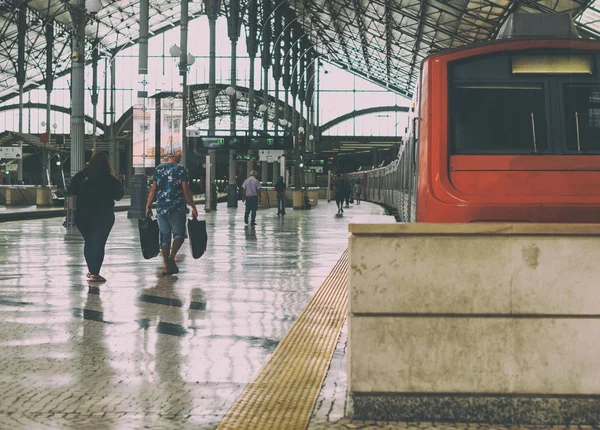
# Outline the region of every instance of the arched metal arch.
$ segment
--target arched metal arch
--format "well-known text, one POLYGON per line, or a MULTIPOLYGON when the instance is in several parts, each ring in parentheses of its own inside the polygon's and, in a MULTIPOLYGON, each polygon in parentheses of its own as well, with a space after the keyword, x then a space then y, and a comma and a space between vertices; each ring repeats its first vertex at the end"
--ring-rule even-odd
MULTIPOLYGON (((189 87, 191 95, 189 103, 189 126, 208 119, 208 103, 209 85, 205 83, 192 85, 189 87)), ((225 117, 230 115, 230 98, 224 91, 230 84, 216 84, 216 117, 225 117)), ((284 101, 273 96, 269 94, 268 107, 268 121, 274 124, 275 118, 275 106, 279 109, 280 113, 278 117, 289 119, 289 115, 283 115, 286 110, 286 105, 284 101)), ((243 97, 237 101, 237 105, 236 114, 247 117, 249 113, 248 96, 248 87, 236 86, 236 90, 242 93, 243 97)), ((260 118, 264 115, 259 112, 258 108, 263 102, 262 94, 255 90, 254 107, 254 118, 260 118)), ((287 105, 287 112, 289 112, 292 106, 287 105)), ((300 112, 295 111, 295 114, 300 118, 300 112)), ((169 93, 171 96, 177 93, 169 93)))
MULTIPOLYGON (((37 103, 27 102, 23 104, 24 109, 34 109, 47 110, 47 104, 43 103, 37 103)), ((71 108, 66 107, 57 105, 51 105, 51 111, 53 111, 71 115, 71 108)), ((10 105, 0 106, 0 111, 19 110, 19 104, 12 104, 10 105)), ((107 126, 103 123, 97 120, 96 121, 96 127, 104 131, 106 130, 107 126)), ((85 114, 85 121, 89 123, 89 124, 93 124, 93 118, 85 114)))
MULTIPOLYGON (((191 96, 189 100, 188 117, 188 125, 193 125, 208 119, 208 84, 204 83, 200 84, 190 85, 189 90, 191 96)), ((225 92, 229 84, 216 84, 217 95, 216 100, 216 117, 228 117, 231 111, 229 97, 225 92)), ((269 95, 269 113, 268 120, 273 124, 275 120, 275 111, 272 107, 277 106, 280 110, 279 118, 289 118, 289 115, 283 115, 286 106, 284 101, 280 100, 276 100, 274 96, 269 95)), ((236 112, 238 116, 248 116, 249 111, 248 100, 248 87, 237 86, 236 89, 243 94, 242 99, 238 100, 236 112)), ((128 108, 116 122, 115 128, 117 135, 121 134, 123 130, 130 129, 133 112, 132 108, 128 108)), ((262 102, 262 96, 256 96, 254 103, 254 117, 258 120, 263 114, 259 112, 258 108, 262 102)), ((177 97, 181 93, 173 92, 162 92, 152 97, 159 99, 170 97, 177 97)), ((295 111, 299 118, 300 113, 295 111)), ((291 107, 288 104, 288 112, 291 107)))
POLYGON ((324 124, 320 128, 320 132, 321 134, 327 130, 345 121, 356 117, 370 114, 374 113, 385 112, 408 112, 410 108, 409 107, 401 106, 393 105, 395 106, 381 106, 368 108, 360 110, 356 110, 340 116, 324 124))

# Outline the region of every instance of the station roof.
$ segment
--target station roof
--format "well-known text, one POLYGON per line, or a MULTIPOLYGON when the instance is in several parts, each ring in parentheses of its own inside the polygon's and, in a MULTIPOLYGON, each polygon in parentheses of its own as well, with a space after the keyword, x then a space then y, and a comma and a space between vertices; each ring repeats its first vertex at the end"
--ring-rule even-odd
MULTIPOLYGON (((508 16, 514 12, 545 13, 570 12, 574 18, 581 37, 600 39, 600 0, 294 0, 286 0, 288 7, 292 9, 323 61, 336 65, 400 94, 410 97, 415 86, 421 60, 431 52, 493 39, 508 16)), ((16 77, 18 55, 17 32, 18 9, 22 4, 27 10, 26 61, 25 90, 43 85, 45 77, 46 53, 45 24, 51 18, 55 21, 53 50, 55 77, 69 73, 71 65, 70 37, 72 30, 69 0, 0 0, 0 102, 13 98, 19 93, 16 77)), ((101 55, 112 55, 124 48, 137 43, 139 36, 139 0, 103 0, 104 7, 97 15, 89 15, 86 31, 89 42, 97 39, 101 55)), ((180 20, 180 2, 172 0, 150 0, 150 35, 156 35, 178 25, 180 20)), ((204 13, 203 1, 189 2, 189 20, 196 18, 204 13)), ((222 0, 222 13, 227 14, 229 0, 222 0)), ((242 0, 242 9, 247 11, 246 0, 242 0)))

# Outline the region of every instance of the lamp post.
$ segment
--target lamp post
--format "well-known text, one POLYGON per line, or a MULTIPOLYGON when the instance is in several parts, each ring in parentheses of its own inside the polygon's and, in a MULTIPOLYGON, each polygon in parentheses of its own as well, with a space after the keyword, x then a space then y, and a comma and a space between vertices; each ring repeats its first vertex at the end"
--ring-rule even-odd
MULTIPOLYGON (((209 22, 209 75, 208 126, 208 134, 214 137, 216 130, 216 21, 219 15, 221 6, 221 0, 204 0, 206 12, 209 22)), ((217 209, 216 195, 211 189, 216 186, 216 150, 210 148, 209 153, 210 176, 206 178, 205 211, 209 212, 217 209)))
MULTIPOLYGON (((236 114, 238 94, 242 94, 235 90, 237 83, 237 67, 236 63, 237 57, 237 41, 240 35, 241 20, 240 13, 240 0, 229 0, 228 35, 231 42, 231 67, 230 76, 231 82, 225 91, 230 99, 230 131, 232 136, 236 136, 236 114)), ((238 205, 236 174, 237 173, 235 155, 236 153, 234 149, 230 149, 229 154, 229 172, 228 207, 237 207, 238 205)))
MULTIPOLYGON (((228 201, 228 207, 238 207, 238 194, 236 178, 237 174, 236 161, 235 156, 236 152, 234 149, 230 149, 229 154, 229 178, 228 201)), ((236 90, 232 85, 225 88, 225 94, 230 98, 230 131, 232 136, 236 136, 236 116, 237 102, 244 96, 241 92, 236 90)), ((232 80, 234 73, 234 67, 232 64, 232 80)), ((236 63, 235 62, 232 56, 232 63, 236 63)), ((232 48, 233 50, 233 43, 232 48)))
MULTIPOLYGON (((71 137, 70 170, 73 175, 84 167, 85 159, 85 44, 86 13, 96 14, 101 10, 102 4, 100 0, 88 0, 87 5, 85 0, 72 0, 70 10, 74 33, 72 38, 71 97, 71 137)), ((67 213, 65 226, 74 226, 74 197, 67 198, 67 213)))

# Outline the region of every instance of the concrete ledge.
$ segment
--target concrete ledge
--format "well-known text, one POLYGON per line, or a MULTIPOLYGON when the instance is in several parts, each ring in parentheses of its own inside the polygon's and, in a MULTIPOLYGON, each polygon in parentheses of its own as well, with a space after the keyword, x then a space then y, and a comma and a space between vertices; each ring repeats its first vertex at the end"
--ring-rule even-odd
POLYGON ((377 420, 487 422, 502 424, 600 424, 600 362, 591 357, 600 357, 600 295, 598 289, 600 274, 600 225, 564 224, 391 224, 389 217, 354 218, 350 224, 350 245, 349 392, 354 401, 354 418, 377 420))
POLYGON ((558 423, 562 425, 590 425, 597 426, 600 413, 600 396, 582 398, 525 396, 498 396, 490 395, 472 396, 421 394, 403 394, 353 393, 353 418, 361 420, 404 421, 427 422, 500 423, 518 425, 528 424, 533 425, 554 425, 558 423))
POLYGON ((589 235, 600 236, 600 224, 571 224, 511 223, 472 223, 466 224, 450 223, 446 224, 440 223, 390 223, 387 216, 369 216, 367 217, 355 217, 349 224, 349 231, 354 234, 401 235, 413 234, 418 235, 535 235, 589 235))

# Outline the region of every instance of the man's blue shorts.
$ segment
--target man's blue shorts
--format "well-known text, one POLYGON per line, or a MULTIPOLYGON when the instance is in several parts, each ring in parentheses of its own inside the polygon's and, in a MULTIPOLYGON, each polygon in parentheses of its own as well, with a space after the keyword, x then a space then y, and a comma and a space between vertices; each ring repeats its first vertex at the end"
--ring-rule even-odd
POLYGON ((159 226, 161 246, 165 247, 171 245, 171 234, 173 235, 173 239, 185 238, 186 214, 184 211, 178 211, 171 214, 157 214, 157 218, 159 226))

